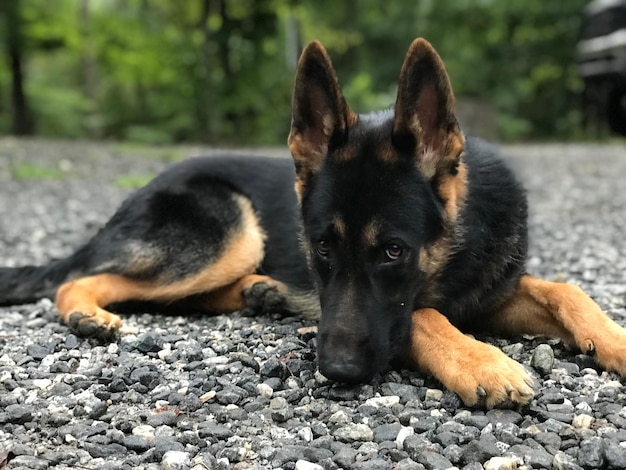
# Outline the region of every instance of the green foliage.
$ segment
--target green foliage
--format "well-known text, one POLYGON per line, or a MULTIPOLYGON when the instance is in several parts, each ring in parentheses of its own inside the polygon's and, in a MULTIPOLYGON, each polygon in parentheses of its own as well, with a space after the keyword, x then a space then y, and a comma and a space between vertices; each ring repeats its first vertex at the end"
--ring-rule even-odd
POLYGON ((19 163, 11 166, 11 174, 13 178, 23 180, 39 180, 58 179, 62 179, 66 177, 66 175, 63 171, 36 164, 26 163, 19 163))
MULTIPOLYGON (((579 132, 576 95, 582 88, 572 59, 584 0, 422 0, 418 1, 332 0, 90 0, 19 0, 25 56, 26 91, 39 135, 122 139, 153 144, 188 141, 241 145, 284 143, 289 129, 291 88, 293 79, 292 25, 297 23, 302 43, 317 37, 328 47, 348 101, 356 111, 367 111, 393 104, 398 71, 409 43, 418 35, 429 39, 444 58, 457 96, 479 98, 496 106, 499 133, 504 139, 571 137, 579 132)), ((10 131, 10 72, 0 66, 0 134, 10 131)), ((4 23, 4 10, 0 6, 0 22, 4 23)))
POLYGON ((134 189, 142 187, 152 180, 156 176, 153 174, 147 174, 143 175, 126 175, 115 178, 114 185, 123 189, 134 189))

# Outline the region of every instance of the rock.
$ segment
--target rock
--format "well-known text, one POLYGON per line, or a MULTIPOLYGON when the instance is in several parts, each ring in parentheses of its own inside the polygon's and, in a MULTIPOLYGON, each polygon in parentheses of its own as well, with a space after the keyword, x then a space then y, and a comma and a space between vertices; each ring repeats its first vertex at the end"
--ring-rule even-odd
POLYGON ((274 377, 279 378, 283 381, 288 375, 288 371, 284 363, 275 357, 271 357, 261 366, 260 371, 260 375, 264 377, 274 377))
POLYGON ((352 468, 357 456, 357 451, 348 446, 343 445, 339 450, 337 450, 333 458, 333 461, 342 468, 352 468))
POLYGON ((373 440, 374 436, 373 432, 367 425, 359 423, 345 426, 339 428, 332 434, 340 441, 349 443, 359 441, 369 442, 373 440))
POLYGON ((626 448, 617 442, 612 440, 608 440, 605 444, 604 455, 609 469, 626 469, 626 448))
POLYGON ((11 423, 18 424, 23 424, 32 420, 33 418, 32 412, 30 408, 26 406, 17 404, 13 404, 6 407, 6 411, 7 421, 11 423))
POLYGON ((393 423, 389 424, 384 424, 377 427, 373 429, 374 442, 379 443, 385 441, 395 441, 402 427, 401 423, 393 423))
POLYGON ((404 449, 404 443, 407 437, 414 434, 414 430, 412 427, 408 426, 402 426, 400 430, 399 430, 395 440, 396 445, 398 449, 404 449))
POLYGON ((262 383, 257 385, 257 389, 260 395, 265 398, 269 400, 272 396, 274 391, 268 384, 262 383))
POLYGON ((523 418, 521 414, 515 411, 506 409, 495 409, 489 410, 486 414, 486 416, 493 425, 500 424, 506 424, 511 423, 516 425, 520 423, 523 418))
POLYGON ((592 416, 585 414, 580 414, 575 416, 572 420, 572 427, 579 429, 590 429, 591 426, 594 420, 592 416))
POLYGON ((393 470, 421 470, 426 468, 421 464, 419 464, 410 458, 406 458, 397 463, 393 468, 395 469, 393 470))
POLYGON ((515 470, 518 468, 517 459, 510 457, 493 457, 484 464, 484 470, 515 470))
POLYGON ((390 407, 399 403, 401 398, 398 396, 382 396, 380 397, 374 397, 366 400, 364 405, 372 406, 376 408, 385 407, 390 407))
POLYGON ((478 439, 473 440, 466 445, 463 451, 463 461, 468 464, 474 462, 484 462, 493 457, 500 456, 502 452, 501 451, 496 444, 496 441, 494 437, 490 435, 485 435, 478 439))
POLYGON ((155 334, 149 333, 144 333, 139 336, 135 344, 135 348, 140 351, 144 353, 153 352, 157 352, 162 349, 162 343, 159 338, 155 334))
POLYGON ((546 451, 546 450, 531 439, 527 439, 524 444, 520 444, 512 446, 506 451, 506 455, 513 455, 519 458, 520 461, 534 468, 549 468, 553 460, 553 456, 546 451), (526 443, 534 445, 526 445, 526 443))
POLYGON ((429 470, 446 469, 453 467, 452 463, 446 458, 440 454, 432 451, 425 451, 419 455, 417 461, 422 464, 425 468, 429 470))
POLYGON ((531 360, 530 365, 542 375, 546 375, 551 372, 555 362, 554 352, 551 346, 547 344, 539 344, 534 351, 531 360))
POLYGON ((34 359, 38 361, 42 360, 51 353, 49 347, 38 344, 33 344, 28 346, 26 350, 28 355, 34 359))
POLYGON ((557 470, 584 470, 581 466, 577 464, 575 458, 559 450, 554 456, 552 466, 557 470))
POLYGON ((605 462, 605 445, 603 440, 599 437, 593 437, 586 439, 581 442, 578 454, 578 463, 582 466, 588 468, 601 468, 605 462))
POLYGON ((269 406, 271 418, 276 422, 281 423, 286 421, 294 416, 294 410, 290 405, 285 398, 281 397, 276 397, 271 399, 269 406))
POLYGON ((127 453, 127 449, 123 446, 119 444, 115 443, 107 444, 102 444, 87 442, 85 442, 84 445, 85 450, 94 458, 100 458, 121 457, 127 453))
POLYGON ((425 396, 425 400, 437 401, 441 401, 441 398, 442 400, 444 394, 442 390, 436 389, 427 389, 426 392, 425 396))
POLYGON ((185 470, 191 467, 191 461, 190 456, 187 452, 179 451, 167 451, 163 456, 161 462, 161 468, 164 470, 185 470))
POLYGON ((322 466, 305 460, 300 459, 296 461, 295 466, 295 470, 324 470, 322 466))
POLYGON ((129 450, 138 453, 142 453, 147 451, 151 446, 147 439, 145 437, 138 435, 131 435, 123 438, 121 444, 129 450))

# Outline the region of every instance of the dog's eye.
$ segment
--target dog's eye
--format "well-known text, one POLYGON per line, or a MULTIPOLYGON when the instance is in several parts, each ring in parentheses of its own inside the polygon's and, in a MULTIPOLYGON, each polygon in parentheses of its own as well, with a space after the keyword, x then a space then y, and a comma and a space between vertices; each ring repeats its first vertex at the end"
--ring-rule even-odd
POLYGON ((316 249, 318 255, 323 258, 327 258, 329 256, 330 250, 329 243, 325 240, 321 239, 317 244, 316 249))
POLYGON ((386 258, 390 261, 394 261, 398 259, 402 256, 403 252, 403 248, 400 245, 396 244, 391 244, 386 248, 385 253, 386 258))

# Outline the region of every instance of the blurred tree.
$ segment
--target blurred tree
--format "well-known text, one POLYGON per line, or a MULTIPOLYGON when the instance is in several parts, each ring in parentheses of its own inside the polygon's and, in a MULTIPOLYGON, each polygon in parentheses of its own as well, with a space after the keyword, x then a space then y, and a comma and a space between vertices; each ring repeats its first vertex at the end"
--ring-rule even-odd
POLYGON ((7 60, 11 73, 11 90, 12 132, 16 135, 25 135, 32 134, 34 130, 34 126, 29 107, 27 97, 24 90, 24 80, 23 63, 25 50, 24 45, 22 29, 22 20, 18 0, 6 0, 2 5, 2 11, 4 15, 5 25, 5 37, 7 60))
POLYGON ((348 101, 358 112, 393 105, 397 75, 410 40, 420 35, 430 40, 442 56, 450 74, 456 94, 492 103, 498 111, 499 134, 507 139, 571 137, 578 130, 576 97, 581 85, 572 59, 584 0, 421 0, 416 2, 364 0, 195 0, 180 2, 158 0, 6 0, 0 3, 0 19, 7 25, 2 52, 9 60, 11 74, 0 69, 0 109, 14 109, 12 123, 0 116, 0 132, 32 132, 34 115, 40 135, 105 137, 155 143, 175 141, 202 141, 217 144, 283 144, 288 131, 293 67, 300 45, 314 38, 321 39, 330 52, 348 101))

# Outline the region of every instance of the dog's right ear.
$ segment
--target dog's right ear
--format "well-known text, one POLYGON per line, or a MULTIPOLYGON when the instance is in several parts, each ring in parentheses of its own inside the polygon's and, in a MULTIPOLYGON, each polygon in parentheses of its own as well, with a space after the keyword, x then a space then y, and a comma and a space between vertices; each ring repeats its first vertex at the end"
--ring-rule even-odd
POLYGON ((356 122, 357 116, 349 109, 341 92, 336 74, 325 49, 319 41, 313 41, 306 46, 298 62, 292 104, 292 118, 288 144, 295 163, 296 173, 296 191, 300 198, 310 177, 319 171, 329 151, 342 145, 345 141, 348 129, 356 122))

